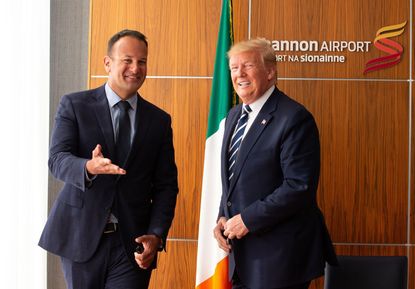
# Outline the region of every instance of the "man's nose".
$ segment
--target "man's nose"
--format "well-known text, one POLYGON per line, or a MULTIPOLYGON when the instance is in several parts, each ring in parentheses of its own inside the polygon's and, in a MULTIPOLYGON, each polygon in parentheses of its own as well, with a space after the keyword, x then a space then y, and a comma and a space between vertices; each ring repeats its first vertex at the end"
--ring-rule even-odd
POLYGON ((243 67, 240 67, 236 70, 235 75, 238 76, 243 76, 245 75, 245 71, 244 71, 243 67))
POLYGON ((139 67, 140 67, 138 63, 134 63, 134 62, 130 64, 129 67, 130 71, 134 73, 137 73, 139 71, 139 67))

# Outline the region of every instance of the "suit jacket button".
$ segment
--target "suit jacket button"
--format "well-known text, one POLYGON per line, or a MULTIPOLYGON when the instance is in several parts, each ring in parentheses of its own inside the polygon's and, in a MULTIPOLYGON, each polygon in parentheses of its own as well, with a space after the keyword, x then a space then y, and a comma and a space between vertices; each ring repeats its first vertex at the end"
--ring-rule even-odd
POLYGON ((229 206, 230 208, 232 204, 229 200, 227 203, 228 208, 229 206))

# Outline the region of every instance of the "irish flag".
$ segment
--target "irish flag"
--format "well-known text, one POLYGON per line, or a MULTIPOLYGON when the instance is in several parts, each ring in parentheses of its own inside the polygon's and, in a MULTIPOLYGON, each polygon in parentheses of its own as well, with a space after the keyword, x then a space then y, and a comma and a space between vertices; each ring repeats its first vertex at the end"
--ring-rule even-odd
POLYGON ((220 200, 222 192, 221 181, 221 166, 220 157, 221 147, 224 129, 224 121, 229 110, 236 101, 233 92, 228 65, 227 52, 232 44, 233 40, 232 19, 232 0, 223 0, 215 62, 209 113, 207 137, 205 146, 204 167, 199 228, 197 260, 196 289, 225 289, 232 288, 228 276, 228 257, 226 253, 218 247, 217 243, 213 236, 213 230, 216 224, 220 200))

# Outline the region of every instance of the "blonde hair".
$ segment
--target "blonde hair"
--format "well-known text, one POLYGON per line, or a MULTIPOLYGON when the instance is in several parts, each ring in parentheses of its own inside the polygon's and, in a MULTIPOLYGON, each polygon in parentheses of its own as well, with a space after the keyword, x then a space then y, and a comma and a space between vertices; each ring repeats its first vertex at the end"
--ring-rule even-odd
POLYGON ((267 65, 276 66, 276 60, 275 53, 271 45, 270 41, 264 38, 255 38, 257 39, 252 39, 236 43, 230 49, 227 54, 229 58, 237 54, 244 52, 252 51, 256 51, 260 53, 263 63, 267 65))

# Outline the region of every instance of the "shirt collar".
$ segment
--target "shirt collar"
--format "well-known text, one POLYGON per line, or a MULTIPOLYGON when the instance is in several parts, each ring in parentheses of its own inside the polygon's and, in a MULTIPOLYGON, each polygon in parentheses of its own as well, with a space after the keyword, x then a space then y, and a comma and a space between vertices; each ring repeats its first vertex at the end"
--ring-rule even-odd
POLYGON ((273 92, 275 88, 275 86, 273 85, 260 97, 252 103, 250 104, 249 105, 249 106, 252 110, 252 112, 257 113, 261 110, 262 107, 271 95, 273 92))
MULTIPOLYGON (((107 82, 105 85, 105 91, 106 95, 110 108, 111 108, 115 105, 120 101, 122 100, 111 88, 108 84, 107 82)), ((137 106, 137 100, 138 98, 136 93, 133 97, 131 97, 125 101, 128 101, 131 106, 132 110, 136 110, 137 106)))

